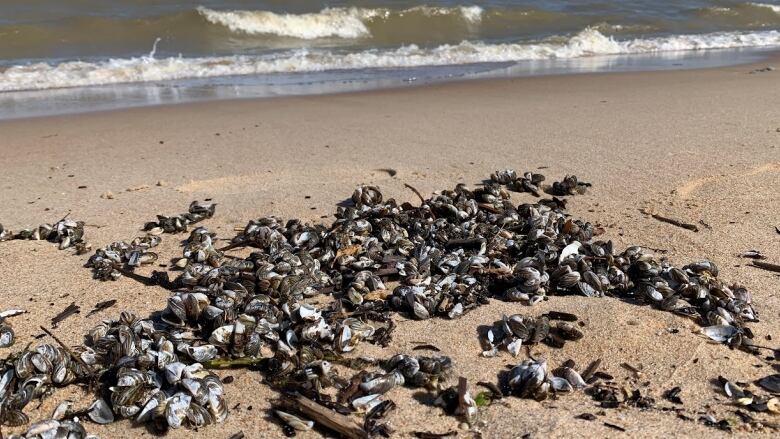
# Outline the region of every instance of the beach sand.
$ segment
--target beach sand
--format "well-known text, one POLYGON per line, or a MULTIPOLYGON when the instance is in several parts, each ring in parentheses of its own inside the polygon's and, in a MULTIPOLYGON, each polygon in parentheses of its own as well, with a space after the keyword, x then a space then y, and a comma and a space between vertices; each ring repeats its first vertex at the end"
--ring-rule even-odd
MULTIPOLYGON (((594 185, 587 194, 569 199, 569 213, 602 227, 618 249, 635 244, 666 250, 662 255, 679 265, 708 258, 719 264, 722 279, 747 286, 762 321, 751 325, 758 343, 776 347, 780 331, 780 276, 754 268, 736 254, 752 248, 764 252, 772 262, 780 262, 780 195, 780 72, 747 73, 774 61, 758 65, 684 71, 553 76, 455 83, 348 94, 205 103, 0 122, 0 223, 13 230, 57 220, 66 214, 87 223, 87 238, 95 248, 140 235, 139 228, 158 214, 185 213, 190 200, 212 198, 218 205, 216 216, 203 224, 226 239, 252 218, 267 215, 330 222, 335 208, 360 183, 378 184, 386 196, 415 203, 417 197, 403 185, 408 182, 426 195, 459 184, 476 185, 498 168, 544 172, 550 182, 572 173, 594 185), (700 225, 697 233, 660 222, 640 212, 641 208, 700 225), (396 169, 394 178, 380 168, 396 169), (114 199, 100 198, 109 191, 114 199)), ((671 407, 660 395, 674 386, 682 387, 683 413, 694 420, 709 412, 719 419, 736 419, 735 410, 712 381, 719 375, 746 382, 774 373, 769 361, 704 340, 691 320, 610 298, 554 297, 534 307, 494 300, 457 320, 410 321, 396 315, 398 327, 387 350, 362 343, 358 353, 383 357, 411 350, 417 342, 432 343, 455 360, 455 375, 467 377, 474 394, 476 381, 494 381, 507 364, 519 362, 505 352, 494 358, 481 358, 476 329, 512 312, 538 315, 551 309, 573 312, 586 322, 584 339, 555 350, 541 344, 531 351, 556 365, 571 357, 582 367, 598 357, 619 383, 631 383, 656 399, 659 407, 671 407), (624 362, 642 368, 641 379, 619 365, 624 362)), ((90 270, 83 267, 89 255, 76 256, 47 242, 15 241, 0 243, 0 308, 21 307, 30 312, 10 319, 19 339, 12 350, 43 341, 35 338, 57 313, 74 301, 82 312, 61 323, 54 332, 68 344, 80 344, 85 330, 125 309, 143 317, 163 308, 169 292, 125 279, 104 283, 92 279, 90 270), (120 300, 112 309, 87 317, 94 303, 109 299, 120 300)), ((673 411, 629 409, 607 410, 593 422, 574 418, 583 412, 598 414, 602 410, 583 392, 541 402, 509 398, 480 411, 479 424, 484 437, 619 437, 727 436, 696 421, 683 420, 673 411), (605 426, 605 422, 625 427, 625 434, 605 426)), ((241 430, 249 438, 282 436, 279 424, 268 416, 269 400, 274 397, 257 372, 238 370, 218 373, 236 377, 226 388, 230 407, 240 403, 225 423, 196 432, 173 430, 168 437, 226 437, 241 430)), ((414 431, 460 431, 459 437, 470 437, 456 419, 418 401, 413 390, 396 388, 389 395, 399 406, 388 418, 398 437, 410 437, 414 431)), ((103 438, 151 436, 151 432, 123 421, 107 426, 86 425, 103 438)), ((32 418, 44 416, 65 396, 85 404, 89 400, 73 387, 45 400, 32 418)), ((180 236, 165 235, 159 251, 162 263, 180 254, 180 236)), ((515 202, 533 201, 529 194, 512 194, 515 202)), ((318 437, 323 431, 298 434, 298 438, 318 437)), ((780 421, 759 413, 757 419, 780 421)))

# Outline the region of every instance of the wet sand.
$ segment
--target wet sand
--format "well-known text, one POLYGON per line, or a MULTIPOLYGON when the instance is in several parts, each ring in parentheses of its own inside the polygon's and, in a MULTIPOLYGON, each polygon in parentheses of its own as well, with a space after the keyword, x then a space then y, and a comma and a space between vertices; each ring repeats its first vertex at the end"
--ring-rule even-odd
MULTIPOLYGON (((604 228, 618 249, 637 244, 667 251, 662 255, 679 265, 708 257, 719 265, 722 279, 748 287, 762 321, 751 325, 758 342, 776 347, 780 334, 780 276, 753 268, 736 254, 754 248, 780 263, 780 195, 780 71, 749 74, 752 69, 778 63, 773 60, 759 65, 688 71, 560 76, 443 84, 426 87, 335 95, 208 103, 1 122, 0 127, 0 223, 13 230, 55 221, 67 214, 88 224, 87 239, 96 247, 140 235, 139 228, 158 214, 183 213, 191 200, 211 198, 219 204, 215 217, 203 223, 225 239, 250 219, 266 215, 330 222, 336 204, 349 196, 358 183, 377 184, 387 196, 414 203, 417 197, 403 186, 405 182, 427 195, 460 182, 474 186, 498 168, 541 171, 552 181, 572 173, 594 185, 586 195, 570 198, 569 212, 604 228), (701 226, 698 233, 659 222, 639 212, 643 208, 701 226), (394 178, 380 168, 396 169, 394 178), (109 191, 114 199, 100 198, 109 191)), ((481 358, 476 329, 512 312, 538 315, 552 309, 577 313, 586 323, 584 339, 556 350, 540 345, 532 350, 555 366, 570 357, 582 366, 599 357, 619 382, 631 383, 656 399, 660 408, 673 405, 662 398, 663 391, 681 385, 684 415, 694 419, 710 412, 718 419, 736 419, 735 410, 711 382, 720 374, 737 381, 750 381, 772 373, 769 362, 704 340, 691 320, 610 298, 553 297, 534 308, 496 300, 456 320, 410 321, 398 316, 394 341, 385 351, 362 343, 359 354, 382 356, 409 351, 417 342, 432 343, 454 358, 455 372, 471 382, 493 381, 506 365, 517 361, 505 352, 494 358, 481 358), (619 365, 623 362, 643 368, 641 379, 619 365)), ((31 312, 10 320, 19 338, 13 350, 26 346, 56 314, 74 301, 82 312, 62 322, 55 332, 68 344, 79 344, 86 329, 124 309, 143 317, 163 308, 169 292, 125 279, 101 284, 83 266, 87 259, 45 242, 12 241, 0 244, 0 308, 21 307, 31 312), (109 299, 120 300, 112 309, 87 317, 94 303, 109 299)), ((594 421, 574 419, 582 412, 598 414, 601 410, 587 395, 580 393, 542 402, 511 398, 482 410, 478 421, 484 437, 603 437, 726 436, 713 428, 678 418, 673 411, 625 409, 607 410, 594 421), (624 434, 603 425, 604 421, 627 429, 624 434)), ((173 430, 168 437, 226 437, 242 429, 248 438, 281 436, 280 426, 268 418, 269 399, 274 396, 255 371, 239 370, 219 373, 236 377, 226 388, 230 406, 241 403, 224 424, 199 431, 173 430)), ((395 389, 389 395, 399 406, 388 418, 398 437, 410 437, 413 431, 460 431, 459 437, 470 437, 455 419, 419 402, 413 390, 395 389)), ((144 428, 121 422, 103 427, 87 424, 89 430, 105 438, 150 435, 144 428)), ((159 251, 163 263, 180 253, 180 236, 165 235, 159 251)), ((61 397, 85 399, 76 388, 46 399, 32 417, 47 415, 61 397)), ((531 201, 529 194, 514 194, 514 202, 531 201)), ((317 437, 316 431, 298 437, 317 437)))

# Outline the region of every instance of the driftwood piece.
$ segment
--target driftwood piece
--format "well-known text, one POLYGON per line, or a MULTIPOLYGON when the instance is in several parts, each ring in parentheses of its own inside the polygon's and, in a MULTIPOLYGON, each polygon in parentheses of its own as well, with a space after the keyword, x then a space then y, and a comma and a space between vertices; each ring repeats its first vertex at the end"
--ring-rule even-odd
POLYGON ((230 250, 248 245, 246 241, 238 241, 229 244, 225 246, 218 249, 217 250, 217 251, 222 252, 228 251, 230 250))
POLYGON ((60 323, 72 315, 80 313, 80 307, 73 302, 61 312, 51 319, 52 328, 56 328, 58 325, 60 323))
POLYGON ((122 268, 117 269, 122 275, 148 286, 158 286, 170 290, 175 290, 175 284, 169 280, 167 272, 161 271, 153 271, 151 276, 147 277, 136 273, 130 270, 122 268))
POLYGON ((590 364, 582 374, 582 378, 587 381, 589 379, 596 373, 601 365, 602 361, 600 358, 596 360, 590 363, 590 364))
POLYGON ((437 433, 429 432, 417 431, 413 433, 416 438, 421 439, 446 439, 453 438, 457 437, 458 433, 457 431, 450 431, 443 433, 437 433))
POLYGON ((448 249, 460 247, 468 249, 477 249, 482 247, 486 242, 485 238, 479 237, 474 238, 452 239, 448 240, 445 246, 448 249))
POLYGON ((87 317, 111 307, 117 303, 117 299, 111 299, 109 300, 103 301, 96 304, 92 310, 87 314, 87 317))
POLYGON ((676 219, 663 216, 640 209, 640 212, 649 215, 653 218, 659 221, 667 223, 679 227, 696 232, 700 229, 694 224, 686 223, 676 219))
POLYGON ((366 439, 369 437, 367 432, 350 418, 335 411, 327 408, 301 395, 295 395, 283 400, 283 404, 293 408, 306 417, 314 421, 315 423, 334 431, 349 439, 366 439))
POLYGON ((391 177, 395 177, 393 176, 397 175, 397 170, 390 168, 378 168, 380 169, 375 169, 375 171, 381 172, 385 172, 391 177))
POLYGON ((752 263, 753 266, 769 271, 780 273, 780 265, 761 261, 759 260, 753 260, 752 263))
POLYGON ((404 186, 413 191, 419 198, 423 204, 425 203, 425 199, 419 191, 414 187, 407 183, 404 183, 404 186))

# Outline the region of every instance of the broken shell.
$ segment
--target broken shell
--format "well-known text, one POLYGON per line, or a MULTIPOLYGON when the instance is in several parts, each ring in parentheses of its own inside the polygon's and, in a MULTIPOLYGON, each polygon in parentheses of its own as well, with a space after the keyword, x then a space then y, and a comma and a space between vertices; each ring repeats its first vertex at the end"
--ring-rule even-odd
POLYGON ((280 410, 275 410, 276 415, 284 421, 288 425, 294 429, 300 431, 308 431, 312 429, 314 425, 314 422, 310 420, 306 420, 302 418, 280 410))
POLYGON ((94 422, 100 424, 108 424, 114 422, 114 416, 112 411, 108 404, 105 400, 101 399, 97 399, 90 407, 87 416, 94 422))
POLYGON ((9 326, 0 324, 0 348, 5 348, 9 347, 13 345, 15 340, 15 335, 13 329, 9 326))

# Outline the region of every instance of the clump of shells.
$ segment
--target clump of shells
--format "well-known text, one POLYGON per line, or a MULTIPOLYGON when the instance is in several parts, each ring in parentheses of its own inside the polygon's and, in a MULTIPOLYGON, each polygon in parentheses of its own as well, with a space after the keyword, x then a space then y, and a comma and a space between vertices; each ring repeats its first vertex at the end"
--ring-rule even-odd
POLYGON ((153 235, 158 235, 162 233, 177 233, 187 231, 189 225, 197 223, 206 219, 210 218, 214 215, 216 207, 216 203, 202 203, 198 201, 193 201, 190 205, 187 213, 173 216, 157 215, 157 221, 147 222, 142 229, 153 235))
POLYGON ((86 265, 93 269, 94 278, 101 280, 115 280, 121 277, 124 271, 131 271, 140 266, 152 264, 158 259, 158 255, 150 250, 158 245, 161 241, 160 236, 150 235, 136 238, 129 242, 121 241, 115 242, 103 248, 99 249, 91 256, 86 265))
POLYGON ((504 316, 485 332, 482 342, 485 349, 482 354, 485 358, 497 355, 499 347, 504 347, 514 358, 519 354, 522 346, 543 343, 556 348, 562 348, 567 341, 575 341, 580 339, 585 335, 573 322, 577 320, 576 315, 558 312, 552 312, 537 318, 519 314, 504 316))
POLYGON ((7 437, 10 439, 43 439, 56 438, 79 439, 99 439, 95 436, 88 434, 84 427, 76 420, 66 420, 48 419, 50 420, 41 421, 31 425, 23 434, 13 434, 7 437))
POLYGON ((6 229, 0 223, 0 241, 17 240, 34 240, 38 241, 43 240, 58 244, 58 248, 61 250, 72 247, 76 249, 77 254, 82 254, 88 252, 90 248, 89 244, 84 240, 84 229, 85 223, 82 221, 76 221, 66 218, 64 218, 53 224, 44 223, 32 229, 24 229, 15 233, 6 229))
POLYGON ((579 181, 575 175, 567 175, 560 181, 555 182, 551 185, 550 192, 551 194, 561 196, 583 194, 591 184, 585 182, 579 181))

